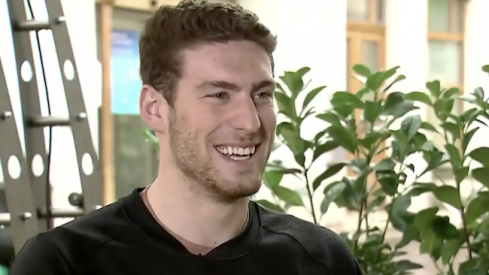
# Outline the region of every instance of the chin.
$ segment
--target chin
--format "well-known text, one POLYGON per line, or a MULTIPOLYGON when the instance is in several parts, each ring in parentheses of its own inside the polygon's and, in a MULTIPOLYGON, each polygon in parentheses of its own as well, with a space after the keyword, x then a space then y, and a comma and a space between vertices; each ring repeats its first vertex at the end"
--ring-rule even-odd
POLYGON ((258 177, 231 177, 227 176, 222 178, 222 180, 217 183, 220 186, 215 186, 215 190, 223 198, 234 200, 255 195, 259 191, 261 187, 261 179, 258 177))

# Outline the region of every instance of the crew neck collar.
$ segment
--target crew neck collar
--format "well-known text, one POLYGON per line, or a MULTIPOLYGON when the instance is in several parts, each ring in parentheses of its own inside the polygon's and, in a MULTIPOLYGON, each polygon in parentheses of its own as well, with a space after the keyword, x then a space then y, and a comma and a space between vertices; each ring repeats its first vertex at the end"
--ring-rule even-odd
MULTIPOLYGON (((123 199, 123 206, 131 221, 146 233, 150 238, 164 247, 174 251, 191 255, 181 243, 161 226, 148 209, 140 195, 144 188, 137 188, 129 195, 123 199)), ((205 257, 219 259, 230 259, 239 257, 247 253, 253 246, 259 237, 260 227, 257 205, 250 201, 249 208, 249 221, 244 230, 236 237, 220 245, 205 255, 200 257, 205 257)))

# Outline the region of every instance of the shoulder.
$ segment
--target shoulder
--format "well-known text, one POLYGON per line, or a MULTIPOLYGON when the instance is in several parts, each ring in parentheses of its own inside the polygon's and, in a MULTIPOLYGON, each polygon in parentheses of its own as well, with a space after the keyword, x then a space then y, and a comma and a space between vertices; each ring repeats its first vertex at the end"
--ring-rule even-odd
MULTIPOLYGON (((117 202, 55 228, 39 234, 29 239, 13 261, 12 270, 15 271, 29 269, 29 271, 34 271, 39 269, 53 271, 47 274, 69 274, 106 242, 126 232, 125 230, 130 223, 126 221, 124 212, 119 202, 117 202), (60 272, 54 272, 55 269, 60 272)), ((11 274, 28 274, 27 270, 22 272, 14 272, 11 274)))
POLYGON ((335 274, 362 274, 359 270, 358 264, 346 244, 340 236, 329 229, 298 218, 294 216, 275 212, 262 207, 258 205, 263 228, 277 234, 285 234, 299 243, 310 255, 318 260, 323 262, 331 268, 335 274))

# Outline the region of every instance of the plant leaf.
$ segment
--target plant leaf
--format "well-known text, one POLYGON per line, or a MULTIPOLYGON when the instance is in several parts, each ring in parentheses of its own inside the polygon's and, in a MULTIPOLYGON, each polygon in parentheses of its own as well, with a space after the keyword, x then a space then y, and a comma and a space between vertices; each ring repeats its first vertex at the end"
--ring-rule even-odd
POLYGON ((296 115, 294 112, 294 101, 284 93, 280 92, 276 92, 274 96, 277 104, 278 110, 278 112, 283 114, 290 119, 293 120, 295 119, 296 115))
POLYGON ((341 126, 341 121, 339 117, 335 114, 331 112, 327 112, 320 114, 319 113, 316 117, 331 124, 332 125, 341 126))
POLYGON ((310 70, 310 68, 306 67, 304 67, 294 72, 286 71, 283 76, 279 77, 282 81, 287 87, 291 93, 292 94, 292 98, 295 99, 304 88, 304 85, 303 78, 310 70))
POLYGON ((462 158, 460 155, 459 151, 455 145, 451 144, 446 144, 445 147, 449 156, 450 156, 450 161, 454 169, 459 169, 463 164, 462 158))
POLYGON ((464 154, 467 150, 469 144, 474 135, 479 129, 479 127, 476 127, 465 133, 465 137, 462 141, 462 151, 464 154))
POLYGON ((281 207, 269 201, 265 200, 256 200, 255 202, 262 206, 271 210, 273 210, 280 213, 285 213, 284 209, 281 207))
POLYGON ((419 269, 424 267, 423 266, 416 263, 412 262, 408 260, 401 260, 395 264, 397 272, 401 272, 403 274, 408 274, 404 271, 419 269))
POLYGON ((384 158, 373 167, 374 170, 379 171, 388 171, 393 170, 396 164, 389 158, 384 158))
POLYGON ((352 67, 352 70, 359 75, 364 77, 368 77, 372 74, 370 70, 365 65, 359 64, 357 64, 352 67))
POLYGON ((433 104, 431 101, 430 97, 426 93, 417 91, 413 91, 415 92, 412 92, 405 94, 405 99, 415 101, 424 103, 428 105, 428 106, 432 106, 433 104))
POLYGON ((263 175, 263 179, 265 184, 269 189, 273 189, 275 187, 279 185, 283 177, 284 173, 279 170, 267 170, 263 175))
POLYGON ((479 193, 475 198, 470 201, 465 209, 465 220, 467 224, 470 224, 477 220, 480 216, 487 212, 487 210, 489 203, 489 196, 479 193))
POLYGON ((472 177, 478 181, 486 187, 489 188, 489 176, 488 178, 489 172, 489 167, 479 167, 481 168, 476 168, 472 170, 472 177))
POLYGON ((429 82, 426 85, 427 89, 429 90, 430 94, 436 98, 437 98, 440 96, 441 92, 441 86, 440 81, 436 80, 435 81, 429 82))
POLYGON ((434 126, 427 122, 422 122, 420 128, 420 129, 427 130, 432 132, 439 133, 439 132, 434 126))
POLYGON ((313 156, 312 161, 314 161, 318 158, 325 153, 333 150, 339 147, 339 143, 333 140, 329 140, 323 144, 318 145, 315 149, 313 153, 313 156))
POLYGON ((489 148, 487 147, 480 147, 475 149, 469 153, 469 157, 478 162, 484 166, 489 167, 489 148))
POLYGON ((335 175, 345 167, 346 163, 340 162, 341 163, 337 163, 330 166, 314 180, 312 186, 314 191, 320 186, 323 181, 335 175))
POLYGON ((401 124, 401 128, 407 139, 407 141, 409 141, 413 138, 420 128, 421 126, 422 121, 420 116, 419 115, 415 115, 413 116, 409 116, 404 119, 401 124))
POLYGON ((348 152, 353 153, 357 150, 357 145, 356 134, 352 132, 349 128, 341 126, 336 125, 332 125, 327 129, 330 137, 348 151, 348 152))
POLYGON ((381 86, 386 79, 384 77, 384 73, 382 72, 377 72, 367 77, 366 83, 365 83, 368 88, 373 91, 377 91, 381 86))
POLYGON ((324 189, 324 195, 325 195, 321 203, 320 208, 321 213, 324 214, 326 213, 331 203, 335 201, 341 194, 347 185, 341 181, 337 181, 339 182, 334 182, 327 185, 324 189))
POLYGON ((450 262, 450 261, 459 251, 465 240, 461 235, 459 238, 448 240, 446 242, 443 246, 442 254, 442 258, 443 264, 446 264, 450 262))
POLYGON ((380 174, 381 175, 377 175, 377 180, 380 184, 385 193, 391 196, 393 196, 397 193, 398 185, 398 180, 392 175, 388 175, 384 176, 380 174))
POLYGON ((363 103, 360 98, 357 97, 357 95, 347 92, 340 91, 334 93, 331 100, 331 104, 334 106, 338 106, 343 105, 345 104, 350 105, 354 108, 363 108, 363 103))
POLYGON ((285 187, 279 186, 277 186, 272 189, 272 191, 279 199, 283 201, 287 204, 293 206, 304 206, 302 199, 298 193, 297 192, 285 187))
POLYGON ((485 73, 489 73, 489 65, 485 65, 483 66, 482 67, 482 71, 487 72, 485 73))
POLYGON ((320 92, 326 88, 326 86, 320 86, 308 92, 303 102, 302 109, 306 109, 310 103, 320 92))
POLYGON ((364 116, 365 120, 372 124, 377 120, 381 112, 382 108, 382 101, 366 101, 365 104, 364 108, 365 108, 364 112, 364 116))
POLYGON ((458 191, 455 187, 446 185, 444 186, 440 186, 433 190, 433 193, 435 197, 439 200, 452 206, 458 209, 460 209, 462 205, 460 199, 460 195, 458 191))
POLYGON ((449 217, 445 216, 437 216, 431 221, 431 226, 435 233, 441 238, 445 240, 455 239, 459 237, 460 235, 459 231, 458 231, 454 225, 450 223, 450 221, 449 217))
POLYGON ((460 91, 459 92, 459 88, 453 87, 449 89, 445 92, 444 91, 443 97, 446 98, 451 98, 455 96, 455 95, 459 95, 460 91))
POLYGON ((460 126, 452 122, 445 121, 439 125, 447 132, 456 140, 460 139, 461 131, 462 130, 460 126))
POLYGON ((385 92, 389 90, 394 84, 406 79, 407 78, 403 75, 398 75, 386 88, 385 87, 383 91, 385 92))

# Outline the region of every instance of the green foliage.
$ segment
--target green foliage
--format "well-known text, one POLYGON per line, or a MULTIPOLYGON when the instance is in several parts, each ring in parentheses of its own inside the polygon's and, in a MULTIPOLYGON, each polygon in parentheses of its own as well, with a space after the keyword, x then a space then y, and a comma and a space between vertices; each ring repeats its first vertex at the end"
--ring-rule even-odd
MULTIPOLYGON (((428 254, 437 266, 439 274, 467 275, 472 274, 487 274, 489 269, 489 148, 469 146, 471 140, 481 128, 487 128, 484 120, 488 118, 489 104, 482 89, 478 88, 467 97, 461 97, 458 88, 444 89, 438 80, 426 84, 427 91, 415 91, 407 93, 391 90, 396 83, 406 78, 397 74, 398 67, 379 72, 372 72, 364 65, 354 65, 355 73, 366 78, 362 89, 358 91, 338 91, 331 96, 329 110, 318 113, 311 105, 325 87, 307 89, 304 78, 311 69, 302 68, 295 72, 285 72, 276 91, 276 107, 282 121, 277 127, 276 134, 281 143, 290 150, 296 163, 295 168, 287 167, 280 161, 270 161, 263 178, 265 186, 272 192, 272 199, 257 201, 264 206, 282 212, 287 212, 291 206, 304 207, 309 210, 314 222, 318 223, 333 204, 358 214, 358 226, 354 231, 341 234, 357 258, 366 275, 391 275, 411 274, 412 270, 423 268, 418 264, 398 257, 404 254, 403 247, 412 242, 419 242, 421 254, 428 254), (340 147, 352 156, 348 160, 332 164, 313 179, 310 174, 311 166, 325 154, 340 147), (300 131, 305 119, 315 119, 325 122, 327 126, 319 130, 314 138, 305 139, 300 131), (440 202, 418 212, 410 211, 412 200, 423 194, 429 194, 440 202), (291 176, 297 178, 307 191, 307 198, 303 200, 298 192, 283 186, 284 179, 291 176), (388 230, 398 230, 403 236, 397 244, 390 244, 385 240, 388 230), (463 196, 461 190, 469 185, 473 179, 481 185, 469 198, 463 196), (438 174, 441 167, 448 167, 453 175, 453 182, 446 183, 438 174), (447 208, 457 209, 461 224, 455 224, 448 216, 447 208), (423 120, 423 114, 428 111, 434 113, 439 123, 432 124, 423 120), (466 260, 456 268, 454 257, 460 253, 466 254, 466 260), (453 111, 461 102, 465 102, 465 112, 456 116, 453 111), (432 142, 435 135, 443 137, 445 144, 439 147, 432 142), (387 218, 380 224, 371 220, 380 214, 387 218), (323 196, 321 204, 315 205, 313 196, 323 196)), ((489 66, 484 66, 483 70, 489 73, 489 66)))

